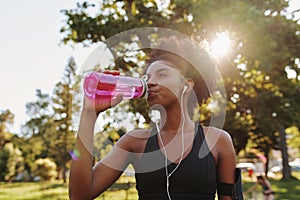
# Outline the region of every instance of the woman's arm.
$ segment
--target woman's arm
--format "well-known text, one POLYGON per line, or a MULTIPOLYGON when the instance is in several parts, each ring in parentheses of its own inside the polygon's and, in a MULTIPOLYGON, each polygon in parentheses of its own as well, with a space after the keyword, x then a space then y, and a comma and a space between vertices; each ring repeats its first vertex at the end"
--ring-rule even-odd
POLYGON ((80 118, 80 122, 74 149, 74 154, 77 156, 73 158, 71 163, 69 183, 69 198, 73 200, 82 199, 86 200, 93 199, 97 195, 104 191, 106 188, 110 186, 108 183, 112 184, 121 174, 121 172, 105 166, 99 165, 98 169, 95 175, 95 169, 93 169, 93 147, 94 127, 99 113, 105 111, 105 110, 118 104, 122 100, 122 96, 118 96, 117 98, 111 101, 95 100, 91 100, 85 97, 83 107, 80 118), (102 178, 108 180, 104 183, 101 182, 102 178))
POLYGON ((93 167, 93 184, 91 190, 92 197, 96 197, 103 192, 108 188, 117 180, 127 167, 133 160, 132 148, 133 141, 133 137, 128 133, 121 137, 121 138, 114 146, 110 152, 99 162, 93 167))
POLYGON ((78 134, 77 140, 75 144, 75 148, 79 156, 74 160, 72 160, 70 174, 69 193, 70 199, 74 200, 79 199, 94 199, 112 185, 120 176, 126 168, 128 164, 132 162, 132 153, 131 149, 134 137, 127 133, 117 142, 109 153, 99 162, 93 167, 92 143, 93 139, 93 134, 82 135, 86 133, 91 133, 93 128, 92 124, 95 119, 87 113, 83 111, 81 118, 80 128, 78 134))
POLYGON ((71 163, 69 183, 69 195, 70 199, 74 200, 79 199, 92 199, 91 192, 92 187, 93 183, 93 175, 92 171, 93 161, 93 157, 92 153, 93 143, 94 127, 97 117, 94 111, 83 110, 81 114, 80 123, 74 150, 77 156, 73 159, 71 163))
MULTIPOLYGON (((230 136, 227 132, 223 131, 222 130, 217 140, 216 146, 218 154, 217 168, 218 176, 218 183, 220 184, 225 183, 231 185, 233 189, 235 182, 235 178, 236 160, 234 147, 230 136)), ((227 195, 218 194, 218 196, 219 200, 231 200, 232 198, 231 196, 227 195)))
MULTIPOLYGON (((80 153, 77 159, 72 161, 71 169, 70 174, 70 180, 69 189, 70 199, 94 199, 112 185, 120 176, 126 168, 131 161, 131 154, 130 145, 132 140, 129 134, 125 134, 114 146, 110 152, 99 162, 93 167, 93 161, 92 148, 89 149, 86 147, 92 144, 87 145, 85 144, 92 140, 92 138, 78 136, 76 142, 75 149, 80 153), (84 138, 85 143, 80 139, 84 138)), ((84 112, 82 115, 83 121, 85 121, 84 126, 89 124, 93 120, 89 121, 90 117, 85 117, 84 112)), ((91 126, 87 126, 81 129, 78 133, 82 133, 82 129, 89 131, 91 126)))

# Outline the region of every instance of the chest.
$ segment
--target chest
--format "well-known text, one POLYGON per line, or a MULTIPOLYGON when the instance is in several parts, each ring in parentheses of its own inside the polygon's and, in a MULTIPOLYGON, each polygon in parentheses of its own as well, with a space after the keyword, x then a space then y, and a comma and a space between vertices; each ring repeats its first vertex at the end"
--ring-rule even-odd
MULTIPOLYGON (((182 144, 182 140, 177 138, 177 140, 172 140, 166 143, 157 136, 151 135, 150 131, 143 136, 145 137, 136 138, 133 145, 131 145, 131 152, 134 152, 135 156, 135 162, 139 161, 144 153, 149 154, 161 154, 169 160, 170 162, 177 163, 179 162, 181 155, 183 152, 182 159, 186 158, 191 152, 193 148, 198 148, 194 146, 196 142, 199 147, 200 142, 199 156, 203 156, 207 154, 206 150, 209 151, 216 165, 217 165, 218 161, 218 149, 213 144, 215 143, 208 140, 195 141, 195 137, 186 137, 185 135, 184 141, 184 145, 182 144), (150 137, 156 137, 151 139, 152 143, 150 149, 146 149, 147 143, 150 137), (205 152, 203 154, 203 149, 205 152)), ((153 158, 151 159, 155 159, 158 157, 153 158)))
POLYGON ((179 165, 179 167, 177 163, 173 163, 168 161, 167 166, 165 162, 165 157, 159 151, 150 153, 142 157, 138 164, 135 168, 136 174, 137 190, 147 193, 157 193, 165 191, 166 181, 166 167, 169 175, 177 166, 177 168, 169 179, 170 183, 170 190, 174 192, 186 193, 205 194, 209 193, 214 194, 216 187, 216 181, 217 179, 215 162, 211 154, 207 153, 205 157, 199 157, 198 150, 194 148, 192 148, 191 152, 185 157, 179 165))

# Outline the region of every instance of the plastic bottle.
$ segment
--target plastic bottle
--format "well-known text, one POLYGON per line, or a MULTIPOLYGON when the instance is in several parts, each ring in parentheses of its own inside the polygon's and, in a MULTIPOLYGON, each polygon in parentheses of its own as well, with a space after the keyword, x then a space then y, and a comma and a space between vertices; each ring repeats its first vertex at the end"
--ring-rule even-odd
POLYGON ((96 72, 92 72, 87 75, 84 80, 84 91, 86 96, 91 99, 111 99, 115 98, 119 93, 123 94, 123 98, 127 99, 138 98, 144 97, 147 92, 147 85, 145 80, 141 78, 135 78, 126 76, 107 74, 96 72))

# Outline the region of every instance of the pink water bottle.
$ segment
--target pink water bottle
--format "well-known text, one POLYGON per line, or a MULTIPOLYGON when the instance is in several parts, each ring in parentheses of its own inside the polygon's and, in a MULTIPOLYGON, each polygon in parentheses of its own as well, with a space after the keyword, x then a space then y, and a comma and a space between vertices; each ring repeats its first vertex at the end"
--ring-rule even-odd
POLYGON ((144 97, 147 92, 147 85, 145 80, 141 78, 135 78, 126 76, 107 74, 96 72, 92 72, 87 75, 84 80, 84 91, 86 96, 91 99, 114 99, 117 95, 121 93, 125 99, 139 98, 144 97))

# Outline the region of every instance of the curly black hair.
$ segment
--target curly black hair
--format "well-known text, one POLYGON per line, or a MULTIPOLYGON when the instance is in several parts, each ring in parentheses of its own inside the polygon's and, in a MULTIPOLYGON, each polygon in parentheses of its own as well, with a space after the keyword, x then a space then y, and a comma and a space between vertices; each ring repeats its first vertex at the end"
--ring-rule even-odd
POLYGON ((147 62, 148 66, 152 63, 158 60, 164 60, 173 64, 180 72, 184 77, 193 79, 194 83, 194 89, 197 99, 197 103, 201 105, 204 101, 208 99, 213 90, 215 82, 215 74, 217 67, 217 61, 215 57, 209 52, 207 45, 203 42, 197 42, 191 38, 182 38, 170 37, 159 40, 158 45, 151 49, 149 53, 147 62))

